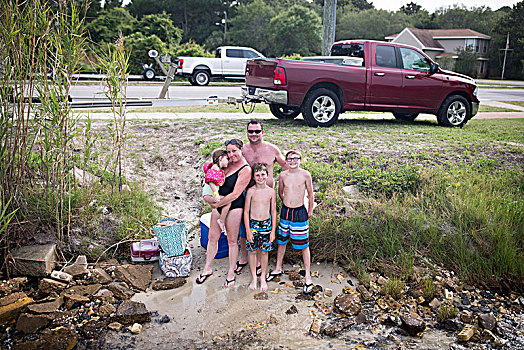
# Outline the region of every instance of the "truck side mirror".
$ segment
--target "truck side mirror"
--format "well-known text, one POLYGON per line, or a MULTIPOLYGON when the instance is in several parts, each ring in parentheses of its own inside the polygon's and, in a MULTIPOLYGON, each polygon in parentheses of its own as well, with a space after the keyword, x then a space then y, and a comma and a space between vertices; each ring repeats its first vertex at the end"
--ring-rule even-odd
POLYGON ((438 72, 439 68, 439 67, 438 63, 431 62, 430 65, 430 74, 434 74, 438 72))

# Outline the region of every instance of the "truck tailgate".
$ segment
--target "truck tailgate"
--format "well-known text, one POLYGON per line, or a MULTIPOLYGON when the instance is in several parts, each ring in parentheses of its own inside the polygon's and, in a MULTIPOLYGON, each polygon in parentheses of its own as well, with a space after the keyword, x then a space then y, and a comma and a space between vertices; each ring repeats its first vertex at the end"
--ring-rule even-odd
POLYGON ((275 88, 273 81, 274 77, 274 70, 278 63, 278 60, 274 59, 255 59, 247 61, 246 70, 246 86, 252 86, 266 88, 275 88))

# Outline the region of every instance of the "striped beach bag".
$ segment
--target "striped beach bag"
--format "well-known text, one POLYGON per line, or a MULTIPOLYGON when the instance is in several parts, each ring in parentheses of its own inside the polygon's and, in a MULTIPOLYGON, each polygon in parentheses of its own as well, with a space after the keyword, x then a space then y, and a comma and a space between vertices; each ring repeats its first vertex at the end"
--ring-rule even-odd
POLYGON ((153 226, 153 230, 159 241, 162 251, 169 257, 183 255, 186 247, 188 230, 185 224, 185 221, 168 217, 160 220, 157 224, 153 226))

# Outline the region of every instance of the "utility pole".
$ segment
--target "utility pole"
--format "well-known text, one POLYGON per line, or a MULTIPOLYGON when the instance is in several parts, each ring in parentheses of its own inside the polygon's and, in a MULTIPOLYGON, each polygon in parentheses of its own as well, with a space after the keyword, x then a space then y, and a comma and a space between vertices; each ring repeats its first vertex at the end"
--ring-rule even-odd
POLYGON ((336 15, 336 10, 337 0, 324 0, 323 28, 322 45, 322 55, 325 56, 329 55, 329 50, 335 39, 336 15))
POLYGON ((507 52, 510 51, 509 46, 509 31, 507 35, 507 40, 506 45, 504 51, 504 58, 502 70, 501 80, 505 79, 504 78, 505 69, 506 63, 507 52))

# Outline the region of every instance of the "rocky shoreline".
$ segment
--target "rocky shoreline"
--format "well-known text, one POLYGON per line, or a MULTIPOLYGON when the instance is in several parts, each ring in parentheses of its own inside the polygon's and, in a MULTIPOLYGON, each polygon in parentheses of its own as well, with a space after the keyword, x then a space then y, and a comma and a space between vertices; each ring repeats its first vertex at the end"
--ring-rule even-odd
MULTIPOLYGON (((441 330, 454 339, 451 349, 524 349, 524 297, 516 293, 502 295, 463 284, 451 272, 441 269, 419 270, 410 285, 400 285, 394 293, 394 281, 374 272, 369 273, 364 281, 356 281, 345 274, 335 273, 333 283, 345 285, 336 297, 329 285, 316 284, 311 295, 300 293, 303 283, 300 267, 296 266, 270 284, 270 291, 255 294, 254 299, 262 301, 284 289, 296 294, 293 304, 279 316, 271 315, 268 320, 247 325, 246 335, 231 333, 200 343, 191 342, 190 348, 240 348, 253 336, 273 322, 285 323, 285 317, 296 312, 305 305, 310 305, 311 323, 307 337, 334 338, 350 341, 356 332, 373 334, 374 340, 363 341, 363 346, 374 348, 409 348, 410 339, 423 339, 430 330, 441 330)), ((130 300, 137 292, 178 288, 186 285, 186 278, 153 278, 153 264, 121 264, 114 259, 90 265, 84 256, 79 256, 74 263, 58 270, 52 261, 54 245, 37 246, 43 257, 33 261, 15 256, 13 269, 26 272, 24 277, 17 277, 0 282, 0 324, 2 349, 21 349, 123 348, 105 338, 110 332, 125 340, 126 347, 133 347, 133 337, 137 336, 148 323, 161 324, 171 322, 170 316, 148 311, 144 303, 130 300)))

